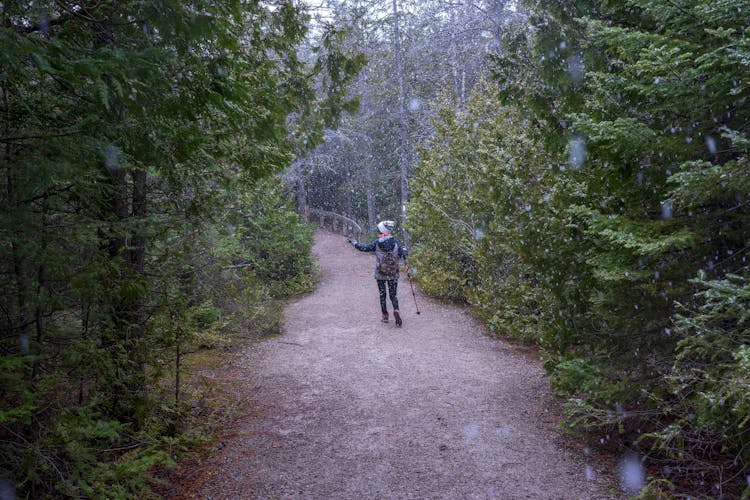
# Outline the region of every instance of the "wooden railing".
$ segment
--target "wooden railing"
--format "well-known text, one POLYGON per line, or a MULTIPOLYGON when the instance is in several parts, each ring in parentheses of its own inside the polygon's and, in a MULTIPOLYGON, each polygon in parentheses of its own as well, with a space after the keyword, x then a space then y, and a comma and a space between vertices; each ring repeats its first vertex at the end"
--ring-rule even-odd
POLYGON ((350 218, 333 212, 311 208, 306 209, 307 221, 315 224, 319 227, 357 240, 361 239, 363 232, 362 228, 357 222, 350 218))

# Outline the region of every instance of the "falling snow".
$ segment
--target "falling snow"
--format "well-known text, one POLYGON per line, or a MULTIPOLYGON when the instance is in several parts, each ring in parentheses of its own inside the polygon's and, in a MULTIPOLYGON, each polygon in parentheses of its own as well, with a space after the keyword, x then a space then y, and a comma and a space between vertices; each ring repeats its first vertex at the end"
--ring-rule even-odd
POLYGON ((622 460, 620 464, 620 478, 623 491, 629 494, 636 494, 642 490, 645 486, 646 472, 639 456, 634 453, 628 453, 622 460))
POLYGON ((673 215, 673 205, 671 201, 666 201, 662 203, 661 210, 662 214, 662 218, 666 220, 671 219, 673 215))
POLYGON ((586 144, 583 138, 579 137, 574 137, 576 138, 571 139, 569 145, 569 163, 572 167, 577 168, 581 167, 585 162, 587 153, 586 148, 586 144))
POLYGON ((706 144, 708 149, 711 154, 716 154, 717 152, 717 147, 715 139, 714 138, 710 136, 706 136, 706 144))

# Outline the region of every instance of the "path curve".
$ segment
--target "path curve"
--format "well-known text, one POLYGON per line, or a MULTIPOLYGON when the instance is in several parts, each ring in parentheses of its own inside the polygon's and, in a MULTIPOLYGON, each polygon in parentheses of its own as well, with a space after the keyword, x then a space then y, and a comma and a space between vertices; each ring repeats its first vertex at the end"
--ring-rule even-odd
POLYGON ((376 286, 372 276, 373 256, 351 249, 343 237, 317 231, 313 248, 323 272, 318 289, 286 306, 285 334, 248 347, 241 354, 241 365, 253 388, 251 414, 240 422, 234 437, 208 461, 212 476, 201 478, 202 488, 189 496, 216 499, 259 498, 448 498, 556 499, 609 498, 604 485, 593 479, 580 451, 567 448, 555 427, 557 407, 534 351, 485 336, 482 326, 462 309, 445 305, 418 295, 422 314, 417 316, 408 283, 402 276, 399 292, 404 327, 380 323, 376 286))

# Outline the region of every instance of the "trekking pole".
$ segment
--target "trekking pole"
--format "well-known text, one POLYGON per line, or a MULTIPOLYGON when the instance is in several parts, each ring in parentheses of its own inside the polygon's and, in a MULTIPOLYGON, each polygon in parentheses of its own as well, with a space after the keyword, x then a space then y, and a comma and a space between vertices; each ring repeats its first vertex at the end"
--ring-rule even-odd
POLYGON ((413 298, 415 305, 417 315, 420 315, 421 313, 417 303, 416 296, 409 266, 406 263, 407 273, 407 277, 410 285, 413 298))

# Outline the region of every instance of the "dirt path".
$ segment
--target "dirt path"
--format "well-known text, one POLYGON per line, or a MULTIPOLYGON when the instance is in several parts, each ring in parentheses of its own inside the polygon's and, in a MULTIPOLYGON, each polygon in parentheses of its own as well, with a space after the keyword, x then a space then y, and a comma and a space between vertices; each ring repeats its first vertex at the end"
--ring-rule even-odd
POLYGON ((423 314, 417 316, 408 283, 403 276, 399 291, 404 327, 380 323, 372 256, 352 249, 342 237, 318 231, 314 249, 324 273, 317 291, 287 306, 285 334, 252 346, 240 355, 248 377, 253 377, 253 412, 240 423, 235 436, 209 462, 210 472, 197 481, 202 487, 188 495, 199 498, 451 498, 527 498, 562 499, 611 497, 592 476, 580 451, 566 449, 555 427, 557 409, 535 355, 484 335, 481 326, 465 312, 418 296, 423 314))

